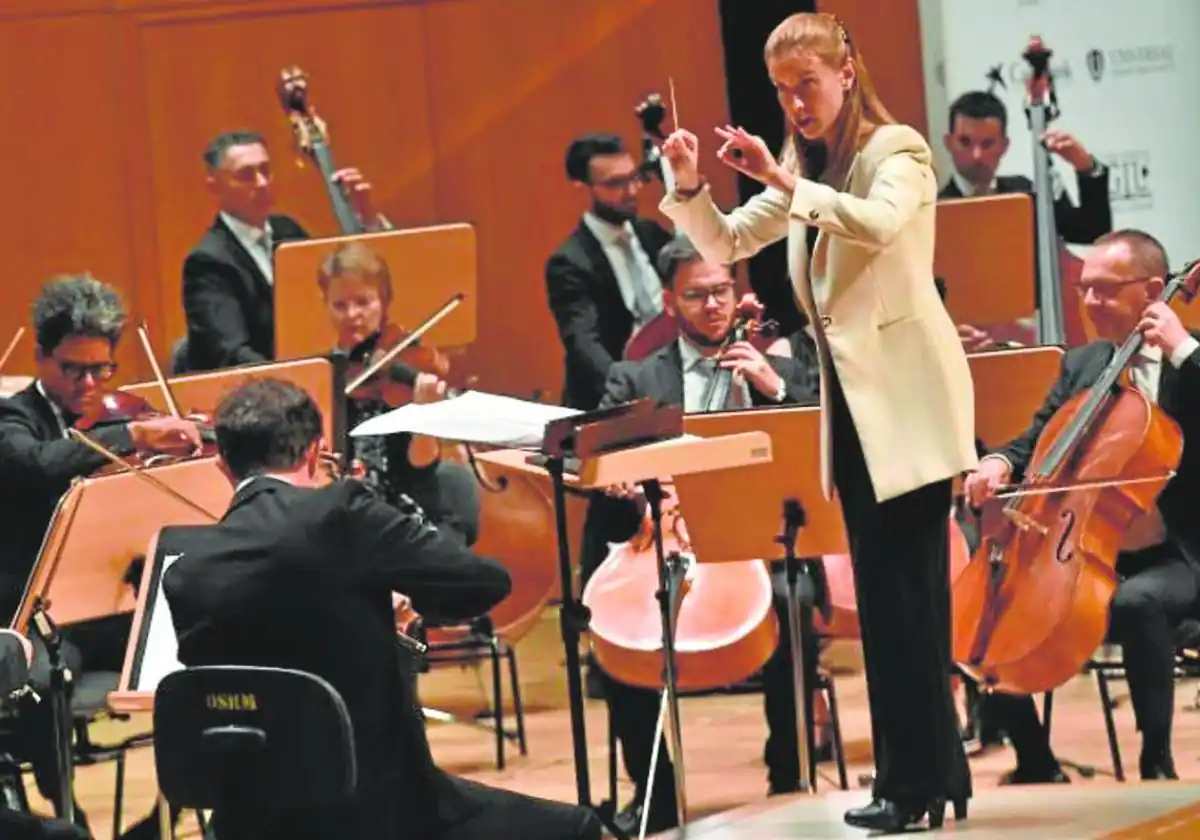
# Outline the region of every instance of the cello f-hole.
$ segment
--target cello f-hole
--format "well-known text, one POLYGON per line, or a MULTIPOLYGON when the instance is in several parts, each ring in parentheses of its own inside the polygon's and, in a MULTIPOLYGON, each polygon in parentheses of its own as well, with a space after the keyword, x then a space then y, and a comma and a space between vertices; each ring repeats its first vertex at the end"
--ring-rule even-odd
POLYGON ((1074 558, 1074 552, 1069 546, 1076 524, 1077 518, 1074 510, 1066 509, 1060 513, 1060 518, 1065 524, 1055 549, 1055 559, 1060 563, 1070 563, 1074 558))

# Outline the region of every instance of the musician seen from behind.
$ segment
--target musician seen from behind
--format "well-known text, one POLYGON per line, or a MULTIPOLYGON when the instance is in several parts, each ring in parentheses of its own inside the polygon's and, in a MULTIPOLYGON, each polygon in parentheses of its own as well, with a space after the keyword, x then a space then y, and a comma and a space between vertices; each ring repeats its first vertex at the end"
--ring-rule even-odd
POLYGON ((575 139, 567 149, 565 163, 567 177, 580 192, 586 194, 589 206, 573 232, 548 259, 544 273, 548 299, 564 351, 565 375, 562 402, 567 406, 586 411, 594 409, 602 397, 609 368, 619 358, 635 330, 654 320, 662 311, 661 286, 654 267, 655 258, 672 235, 653 220, 638 218, 637 200, 644 177, 619 136, 597 132, 575 139))
POLYGON ((868 686, 876 770, 872 802, 846 812, 846 823, 863 829, 895 832, 928 819, 932 827, 941 827, 947 803, 953 801, 956 818, 964 818, 972 786, 950 689, 948 536, 952 478, 976 465, 972 381, 965 353, 932 279, 937 187, 929 147, 916 129, 896 123, 877 96, 853 36, 834 15, 801 13, 785 19, 767 39, 764 58, 790 130, 780 160, 774 159, 762 139, 734 126, 717 127, 719 161, 764 183, 766 189, 727 215, 718 208, 697 169, 700 140, 691 132, 677 129, 663 145, 675 175, 676 189, 660 207, 712 262, 744 260, 769 244, 787 238, 792 285, 815 333, 822 384, 822 480, 827 495, 836 487, 849 537, 868 686))
POLYGON ((310 396, 294 384, 264 377, 241 386, 222 399, 214 419, 222 467, 237 488, 228 511, 212 528, 161 533, 159 551, 183 555, 164 573, 163 586, 179 642, 179 659, 186 667, 229 664, 299 669, 326 679, 347 704, 355 736, 358 788, 350 801, 328 809, 313 808, 282 814, 268 834, 257 833, 260 814, 217 813, 215 823, 219 835, 290 838, 378 838, 382 840, 469 840, 504 836, 529 840, 599 840, 600 823, 590 810, 510 793, 449 776, 434 765, 419 708, 406 675, 411 655, 396 639, 393 593, 403 592, 425 618, 455 620, 485 613, 510 593, 512 579, 500 564, 477 556, 433 527, 425 517, 390 506, 357 479, 324 482, 320 468, 322 416, 310 396))
MULTIPOLYGON (((1136 331, 1141 333, 1144 345, 1130 367, 1133 384, 1181 426, 1185 440, 1181 465, 1158 498, 1157 509, 1129 529, 1115 568, 1121 578, 1110 607, 1110 637, 1120 644, 1142 747, 1139 764, 1142 779, 1177 779, 1170 744, 1174 702, 1174 629, 1195 611, 1200 593, 1200 527, 1195 514, 1200 475, 1200 344, 1169 306, 1157 301, 1169 271, 1165 249, 1151 234, 1127 228, 1100 237, 1084 261, 1081 280, 1086 315, 1094 326, 1099 339, 1064 353, 1059 377, 1025 433, 984 457, 964 483, 969 502, 978 507, 1000 488, 1021 481, 1036 445, 1051 417, 1071 398, 1093 386, 1121 343, 1136 331)), ((982 697, 984 719, 1006 732, 1017 754, 1017 767, 1003 779, 1007 783, 1068 782, 1051 750, 1046 732, 1038 719, 1032 698, 995 694, 982 697)))
MULTIPOLYGON (((727 266, 705 260, 689 241, 681 237, 665 245, 658 257, 665 309, 678 325, 679 339, 641 361, 619 361, 611 367, 600 409, 643 398, 682 406, 685 413, 816 402, 816 361, 762 352, 748 340, 722 347, 733 327, 738 305, 734 280, 727 266)), ((617 827, 632 835, 637 834, 644 809, 649 807, 648 831, 664 831, 677 825, 674 777, 665 742, 661 744, 650 800, 646 797, 659 704, 658 692, 622 684, 605 674, 604 695, 610 708, 611 724, 620 743, 626 772, 637 788, 633 801, 615 817, 617 827)), ((788 639, 781 633, 780 647, 763 671, 765 707, 770 730, 766 751, 771 793, 795 791, 799 778, 795 710, 788 639)), ((609 544, 628 541, 638 529, 645 514, 644 499, 639 503, 627 487, 613 487, 608 494, 593 494, 584 525, 581 567, 584 586, 609 553, 609 544)), ((786 584, 776 575, 776 612, 786 622, 786 584)), ((812 605, 812 591, 802 592, 802 600, 812 605)))
MULTIPOLYGON (((951 158, 954 170, 938 197, 944 199, 1017 193, 1033 194, 1034 184, 1022 175, 997 176, 997 170, 1009 147, 1007 109, 999 98, 990 92, 970 91, 957 98, 949 109, 949 129, 942 140, 951 158)), ((1054 222, 1059 235, 1066 243, 1087 245, 1111 230, 1113 225, 1109 186, 1109 170, 1090 153, 1072 134, 1052 128, 1044 134, 1045 147, 1071 165, 1076 173, 1079 201, 1077 206, 1064 189, 1054 199, 1054 222)), ((961 325, 960 330, 964 344, 970 352, 986 349, 994 344, 989 332, 972 325, 961 325)))
MULTIPOLYGON (((361 480, 395 506, 418 504, 439 528, 446 530, 470 547, 479 533, 480 501, 475 477, 467 466, 442 458, 442 443, 434 437, 404 433, 385 436, 351 438, 354 456, 366 470, 361 480)), ((378 345, 389 324, 389 308, 394 296, 393 277, 385 259, 357 240, 337 247, 321 265, 316 279, 330 322, 337 334, 337 349, 346 352, 351 364, 365 367, 375 353, 390 349, 378 345)), ((408 401, 426 403, 443 399, 447 384, 434 372, 414 370, 398 359, 386 365, 372 382, 383 384, 349 400, 348 423, 351 429, 408 401)))
MULTIPOLYGON (((293 218, 275 213, 272 161, 263 136, 251 131, 222 132, 207 145, 203 154, 208 189, 217 204, 217 215, 208 231, 186 257, 182 269, 182 299, 187 324, 186 359, 178 359, 188 371, 205 371, 274 360, 275 353, 273 252, 280 243, 309 239, 309 233, 293 218)), ((347 168, 335 173, 334 177, 368 231, 390 228, 385 218, 374 211, 371 186, 357 169, 347 168)))
MULTIPOLYGON (((109 463, 105 456, 67 434, 82 418, 95 417, 99 400, 117 369, 114 353, 127 321, 124 305, 116 290, 87 275, 55 277, 44 286, 32 309, 36 378, 30 386, 0 403, 0 585, 0 610, 7 621, 17 613, 26 583, 33 571, 58 502, 76 478, 85 477, 109 463)), ((166 416, 147 420, 106 422, 89 429, 86 436, 117 455, 150 454, 189 455, 202 444, 196 425, 187 420, 166 416)), ((62 651, 64 662, 74 671, 121 671, 131 620, 128 614, 64 628, 62 651)), ((33 763, 36 785, 43 796, 54 802, 58 788, 53 742, 51 704, 29 700, 22 708, 24 752, 33 763)), ((49 677, 44 649, 35 661, 34 682, 44 696, 49 677)), ((126 833, 125 837, 157 837, 157 818, 153 815, 126 833)), ((86 814, 75 804, 76 823, 86 828, 86 814)))

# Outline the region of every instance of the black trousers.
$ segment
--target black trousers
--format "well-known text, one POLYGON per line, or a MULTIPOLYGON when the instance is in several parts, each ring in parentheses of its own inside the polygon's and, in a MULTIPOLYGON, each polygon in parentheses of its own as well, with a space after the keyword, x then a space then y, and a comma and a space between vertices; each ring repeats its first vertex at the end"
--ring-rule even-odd
MULTIPOLYGON (((765 714, 768 726, 768 737, 765 750, 769 785, 773 790, 788 791, 795 789, 799 779, 796 714, 786 596, 786 583, 782 569, 774 569, 772 576, 774 609, 780 625, 780 643, 761 672, 765 714)), ((619 742, 626 773, 637 789, 636 799, 644 799, 649 776, 654 739, 661 701, 660 692, 627 685, 605 675, 604 684, 612 728, 619 742)), ((659 744, 660 755, 653 786, 653 802, 674 808, 675 788, 671 762, 664 737, 659 744)), ((802 608, 810 608, 815 600, 812 582, 807 576, 798 579, 798 594, 802 608)), ((805 639, 808 649, 807 674, 815 673, 818 650, 816 637, 811 635, 805 639)), ((809 719, 812 711, 810 698, 809 719)))
MULTIPOLYGON (((1169 750, 1174 706, 1175 627, 1195 610, 1200 594, 1200 566, 1183 556, 1182 552, 1170 545, 1119 556, 1116 570, 1123 578, 1115 593, 1110 609, 1109 640, 1122 646, 1123 660, 1137 727, 1143 736, 1143 754, 1152 759, 1169 750)), ((982 696, 980 714, 984 728, 1007 732, 1022 770, 1041 773, 1057 767, 1044 726, 1040 722, 1033 698, 996 693, 982 696)))
POLYGON ((952 798, 971 794, 970 773, 959 734, 950 684, 951 650, 948 525, 951 502, 951 482, 946 479, 883 502, 877 502, 856 429, 836 375, 827 381, 831 410, 834 477, 843 511, 853 565, 872 725, 872 738, 876 768, 874 796, 898 802, 921 802, 938 797, 952 798))
POLYGON ((486 786, 469 780, 452 777, 451 781, 473 812, 467 819, 438 827, 429 840, 490 840, 494 838, 513 838, 517 840, 601 840, 602 826, 594 811, 576 805, 542 799, 486 786))

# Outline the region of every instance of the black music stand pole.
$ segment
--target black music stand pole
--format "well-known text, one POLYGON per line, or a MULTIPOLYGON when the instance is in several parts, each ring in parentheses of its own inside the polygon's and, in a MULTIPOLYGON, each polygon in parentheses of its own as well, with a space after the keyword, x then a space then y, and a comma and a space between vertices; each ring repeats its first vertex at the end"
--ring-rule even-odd
POLYGON ((630 839, 614 825, 610 809, 597 807, 592 804, 579 647, 580 634, 588 628, 590 612, 574 595, 572 576, 566 505, 565 463, 563 457, 547 456, 545 466, 551 476, 555 508, 561 590, 560 625, 565 653, 574 762, 577 785, 578 804, 595 812, 609 834, 618 840, 630 839))
POLYGON ((809 686, 815 684, 815 663, 810 662, 805 643, 814 631, 812 611, 801 606, 799 584, 801 577, 807 578, 816 601, 817 588, 808 561, 796 558, 795 545, 800 529, 806 524, 806 516, 801 503, 793 498, 783 501, 783 529, 776 542, 783 546, 787 587, 789 637, 790 641, 797 728, 797 742, 799 770, 799 792, 816 792, 816 767, 812 718, 812 696, 809 686))
POLYGON ((41 641, 48 655, 50 673, 48 698, 41 698, 41 702, 50 702, 53 718, 54 752, 59 784, 57 793, 56 812, 61 819, 70 823, 75 822, 73 789, 73 759, 71 743, 71 726, 70 695, 72 675, 61 659, 61 636, 57 627, 49 615, 46 603, 40 596, 36 596, 29 626, 41 641))
MULTIPOLYGON (((678 678, 675 645, 675 630, 682 594, 682 586, 687 566, 678 554, 669 559, 665 557, 662 530, 662 503, 664 495, 660 481, 655 478, 641 482, 652 518, 659 587, 656 596, 659 604, 662 627, 664 670, 663 674, 663 701, 669 714, 671 725, 670 729, 677 811, 680 825, 687 823, 687 806, 678 693, 678 678)), ((651 777, 646 781, 647 801, 644 806, 647 814, 656 768, 652 762, 651 777)))

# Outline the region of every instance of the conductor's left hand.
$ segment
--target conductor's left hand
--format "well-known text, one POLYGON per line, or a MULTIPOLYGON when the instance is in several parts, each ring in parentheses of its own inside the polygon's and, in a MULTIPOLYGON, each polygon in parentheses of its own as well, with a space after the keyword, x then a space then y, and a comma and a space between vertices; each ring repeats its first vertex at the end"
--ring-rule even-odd
POLYGON ((750 134, 742 128, 727 125, 723 128, 719 126, 713 130, 724 142, 717 152, 718 159, 723 163, 738 171, 767 185, 774 185, 777 180, 773 175, 778 165, 762 137, 750 134))

